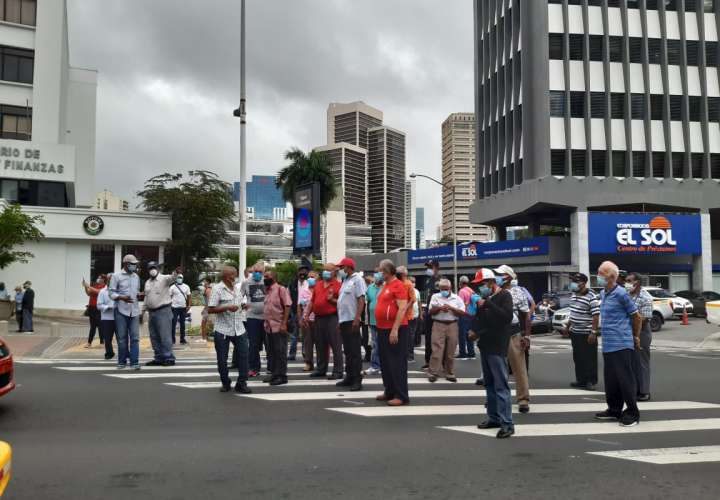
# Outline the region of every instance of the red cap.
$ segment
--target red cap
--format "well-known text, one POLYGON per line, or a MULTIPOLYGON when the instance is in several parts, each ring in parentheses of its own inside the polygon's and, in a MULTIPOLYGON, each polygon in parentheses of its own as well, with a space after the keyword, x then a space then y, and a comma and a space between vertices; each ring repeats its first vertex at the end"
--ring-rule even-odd
POLYGON ((495 273, 491 270, 486 268, 482 268, 476 272, 475 277, 472 282, 474 284, 480 283, 480 282, 496 278, 495 277, 495 273))
POLYGON ((340 267, 350 266, 352 269, 355 269, 355 263, 353 259, 346 257, 345 257, 335 266, 340 267))

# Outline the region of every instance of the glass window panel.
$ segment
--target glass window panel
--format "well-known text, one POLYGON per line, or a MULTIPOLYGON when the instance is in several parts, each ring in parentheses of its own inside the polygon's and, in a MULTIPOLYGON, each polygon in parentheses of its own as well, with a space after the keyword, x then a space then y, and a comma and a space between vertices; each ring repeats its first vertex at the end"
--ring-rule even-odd
POLYGON ((689 104, 689 121, 701 121, 701 106, 702 98, 699 96, 688 96, 689 104))
POLYGON ((590 97, 590 113, 592 118, 604 118, 606 114, 606 109, 607 109, 605 96, 605 92, 591 92, 590 97))
POLYGON ((10 201, 18 201, 18 181, 6 179, 2 179, 4 180, 0 180, 0 198, 10 201))
POLYGON ((572 162, 572 176, 586 176, 586 150, 572 150, 571 154, 572 162))
POLYGON ((600 35, 589 35, 589 61, 602 61, 603 47, 603 37, 600 35))
POLYGON ((623 62, 623 41, 622 37, 616 36, 610 36, 609 39, 609 58, 610 62, 623 62))
POLYGON ((654 152, 652 156, 652 160, 653 164, 652 167, 653 173, 653 177, 657 178, 661 178, 665 177, 665 152, 654 152))
POLYGON ((24 83, 33 84, 33 72, 34 60, 26 58, 20 58, 19 62, 18 81, 24 83))
POLYGON ((584 92, 570 92, 570 109, 571 117, 578 118, 583 118, 585 115, 585 97, 584 92))
POLYGON ((18 81, 19 60, 17 56, 9 55, 5 54, 3 57, 3 70, 2 79, 8 81, 18 81))
POLYGON ((661 59, 662 39, 650 38, 648 41, 648 60, 649 64, 661 64, 661 59))
POLYGON ((663 120, 663 108, 664 96, 660 94, 653 94, 650 96, 651 116, 651 120, 663 120))
POLYGON ((607 158, 607 152, 604 150, 592 150, 592 176, 605 177, 607 158))
POLYGON ((17 130, 17 117, 12 115, 5 114, 2 118, 2 132, 4 137, 8 133, 16 134, 17 130))
POLYGON ((565 176, 565 150, 551 150, 551 175, 558 176, 565 176))
POLYGON ((569 60, 583 60, 584 35, 576 34, 569 34, 569 60))
POLYGON ((704 155, 701 153, 691 153, 691 174, 692 178, 703 178, 704 162, 704 155))
POLYGON ((629 40, 629 51, 630 63, 642 63, 642 38, 631 37, 629 40))
POLYGON ((563 59, 563 35, 559 34, 551 33, 549 36, 549 58, 557 60, 563 59))
POLYGON ((611 93, 611 119, 620 119, 624 118, 624 100, 625 94, 621 93, 611 93))
POLYGON ((626 155, 624 151, 612 151, 612 172, 614 177, 625 177, 626 155))
POLYGON ((684 96, 678 95, 670 95, 670 120, 674 121, 678 121, 682 120, 682 97, 684 96))
POLYGON ((684 153, 672 153, 672 174, 673 178, 683 178, 684 176, 683 169, 684 171, 684 153))
POLYGON ((36 0, 22 0, 21 11, 21 24, 33 26, 36 24, 36 0))
POLYGON ((668 39, 667 43, 668 65, 681 65, 681 56, 682 48, 680 40, 676 40, 668 39))
POLYGON ((645 110, 645 94, 631 94, 631 119, 644 119, 646 115, 645 110))
POLYGON ((711 66, 717 66, 718 62, 718 42, 706 42, 705 46, 706 52, 706 65, 711 66))
POLYGON ((642 151, 633 151, 632 155, 633 165, 633 177, 645 177, 645 170, 646 152, 642 151))
POLYGON ((5 0, 5 18, 4 18, 7 22, 20 23, 21 21, 21 0, 5 0))

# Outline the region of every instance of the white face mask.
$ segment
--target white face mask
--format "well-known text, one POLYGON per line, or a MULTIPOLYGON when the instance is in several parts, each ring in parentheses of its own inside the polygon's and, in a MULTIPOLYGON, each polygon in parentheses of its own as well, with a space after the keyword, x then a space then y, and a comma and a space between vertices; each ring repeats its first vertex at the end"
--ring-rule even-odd
POLYGON ((511 286, 513 286, 513 287, 518 285, 518 280, 516 279, 511 280, 511 286))
POLYGON ((152 277, 156 277, 158 274, 158 270, 154 269, 152 269, 149 271, 149 275, 152 277))

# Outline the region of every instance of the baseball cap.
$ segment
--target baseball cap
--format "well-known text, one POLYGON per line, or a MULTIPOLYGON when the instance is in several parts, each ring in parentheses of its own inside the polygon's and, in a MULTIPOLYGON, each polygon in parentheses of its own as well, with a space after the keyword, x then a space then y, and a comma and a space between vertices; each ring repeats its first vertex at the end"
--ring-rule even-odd
POLYGON ((436 259, 430 259, 425 262, 425 267, 439 267, 439 261, 436 259))
POLYGON ((355 269, 355 263, 353 259, 346 257, 345 257, 335 266, 340 267, 348 266, 354 269, 355 269))
POLYGON ((147 268, 150 269, 158 269, 158 265, 157 262, 153 261, 151 261, 147 264, 147 268))
POLYGON ((123 257, 123 263, 128 263, 137 264, 138 262, 137 258, 133 255, 132 254, 128 254, 123 257))
POLYGON ((494 273, 497 274, 504 275, 508 275, 513 279, 517 279, 517 275, 511 267, 507 265, 502 265, 495 269, 494 268, 494 273))
POLYGON ((576 282, 580 282, 587 283, 589 279, 587 275, 577 272, 579 273, 572 273, 570 276, 571 281, 576 282))
POLYGON ((485 268, 481 268, 481 269, 477 271, 473 280, 472 283, 476 284, 488 280, 495 280, 495 275, 493 271, 489 269, 485 268))

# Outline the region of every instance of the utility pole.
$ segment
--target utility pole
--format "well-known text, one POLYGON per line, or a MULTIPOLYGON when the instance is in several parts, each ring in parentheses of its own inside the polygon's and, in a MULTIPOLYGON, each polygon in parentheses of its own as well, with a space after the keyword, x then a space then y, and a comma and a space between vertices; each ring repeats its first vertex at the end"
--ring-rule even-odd
POLYGON ((240 117, 240 171, 238 195, 239 248, 239 263, 238 276, 242 276, 242 272, 246 266, 246 255, 247 251, 246 238, 246 219, 247 215, 246 200, 246 181, 247 171, 246 162, 247 158, 246 143, 246 86, 245 82, 246 42, 246 17, 245 0, 241 0, 241 25, 240 34, 241 38, 240 45, 240 107, 234 111, 234 116, 240 117))

